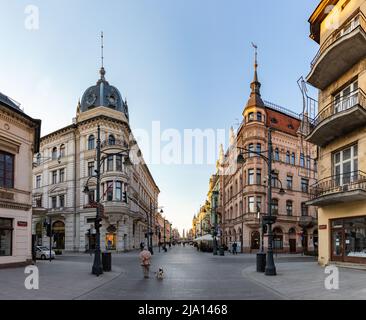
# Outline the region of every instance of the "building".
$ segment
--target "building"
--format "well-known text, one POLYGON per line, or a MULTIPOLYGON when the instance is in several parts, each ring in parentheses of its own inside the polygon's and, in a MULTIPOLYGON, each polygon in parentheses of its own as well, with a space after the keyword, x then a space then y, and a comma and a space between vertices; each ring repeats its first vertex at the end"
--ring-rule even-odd
MULTIPOLYGON (((259 250, 262 242, 261 216, 268 214, 268 200, 267 196, 268 170, 267 162, 253 152, 268 156, 268 130, 272 130, 273 156, 273 169, 271 182, 273 189, 271 213, 277 216, 277 222, 273 226, 275 252, 307 252, 316 251, 318 244, 316 212, 315 207, 305 205, 309 198, 309 186, 315 183, 317 167, 314 152, 316 148, 304 139, 304 128, 306 128, 306 116, 304 122, 300 116, 286 109, 271 103, 263 101, 260 92, 261 85, 258 79, 256 60, 255 65, 254 79, 251 85, 251 94, 243 112, 243 122, 236 133, 232 128, 230 136, 230 146, 225 154, 221 151, 220 159, 221 165, 219 212, 222 211, 223 225, 223 242, 230 248, 231 244, 235 241, 242 252, 255 252, 259 250), (241 152, 246 160, 244 165, 238 164, 237 159, 241 152), (281 194, 281 189, 285 189, 285 195, 281 194)), ((267 246, 267 234, 263 242, 267 246)))
POLYGON ((32 259, 32 234, 31 230, 32 224, 32 161, 33 153, 39 151, 41 121, 33 119, 24 113, 18 104, 8 97, 0 93, 0 267, 29 264, 32 259))
POLYGON ((101 128, 101 147, 103 163, 101 170, 101 200, 104 207, 101 235, 101 250, 126 251, 138 248, 141 242, 147 243, 147 236, 149 229, 147 221, 155 221, 154 217, 157 212, 159 189, 154 180, 130 129, 128 105, 117 88, 109 84, 105 77, 105 68, 100 69, 100 78, 96 84, 85 91, 77 106, 76 116, 69 126, 59 129, 41 138, 40 151, 35 157, 35 163, 33 173, 33 232, 39 244, 49 244, 49 240, 43 226, 45 221, 51 220, 53 233, 52 242, 53 249, 82 252, 95 248, 95 230, 94 225, 96 214, 95 202, 96 198, 96 180, 91 176, 95 175, 96 163, 97 127, 101 128), (129 158, 139 160, 132 166, 127 166, 125 155, 115 155, 128 146, 130 150, 129 158))
POLYGON ((366 264, 366 172, 366 101, 366 21, 366 0, 343 0, 339 1, 322 0, 309 19, 311 30, 311 38, 321 46, 311 64, 311 70, 307 78, 308 82, 319 89, 319 113, 311 122, 311 128, 306 140, 318 146, 319 169, 319 182, 312 187, 312 198, 309 204, 318 206, 319 228, 319 263, 324 266, 333 262, 366 264))

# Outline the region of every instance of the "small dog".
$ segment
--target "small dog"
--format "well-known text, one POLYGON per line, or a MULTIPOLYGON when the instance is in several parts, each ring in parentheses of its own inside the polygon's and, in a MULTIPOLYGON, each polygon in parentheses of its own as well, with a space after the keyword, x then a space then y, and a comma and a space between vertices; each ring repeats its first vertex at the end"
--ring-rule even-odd
POLYGON ((158 272, 156 272, 156 276, 158 280, 163 280, 164 278, 164 272, 163 268, 159 268, 158 272))

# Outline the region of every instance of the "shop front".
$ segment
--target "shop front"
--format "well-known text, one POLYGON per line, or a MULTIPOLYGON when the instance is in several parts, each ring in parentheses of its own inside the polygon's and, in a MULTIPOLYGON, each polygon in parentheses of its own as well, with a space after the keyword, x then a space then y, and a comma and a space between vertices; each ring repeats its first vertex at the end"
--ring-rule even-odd
POLYGON ((366 263, 366 216, 362 216, 364 217, 347 218, 331 220, 331 256, 331 260, 337 262, 366 263))

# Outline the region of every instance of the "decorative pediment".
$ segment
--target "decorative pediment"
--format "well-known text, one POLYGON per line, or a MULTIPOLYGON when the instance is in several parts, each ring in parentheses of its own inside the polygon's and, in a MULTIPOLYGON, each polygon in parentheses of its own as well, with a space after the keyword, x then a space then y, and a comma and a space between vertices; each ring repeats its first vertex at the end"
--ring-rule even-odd
POLYGON ((48 193, 50 194, 48 195, 52 195, 65 194, 67 192, 67 188, 63 188, 56 186, 55 187, 50 189, 48 193))
POLYGON ((18 154, 19 152, 20 147, 21 143, 13 140, 4 136, 0 135, 0 149, 8 152, 14 154, 18 154))

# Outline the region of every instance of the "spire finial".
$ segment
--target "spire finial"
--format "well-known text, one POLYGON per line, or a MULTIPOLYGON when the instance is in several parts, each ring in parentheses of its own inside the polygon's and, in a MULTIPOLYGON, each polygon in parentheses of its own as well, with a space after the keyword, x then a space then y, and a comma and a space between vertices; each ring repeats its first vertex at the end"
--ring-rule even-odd
POLYGON ((252 45, 255 50, 255 56, 254 71, 255 71, 254 78, 254 82, 258 82, 257 70, 258 68, 258 46, 252 42, 252 45))
POLYGON ((104 35, 102 30, 101 35, 101 67, 100 71, 101 79, 104 80, 106 79, 104 78, 106 71, 105 73, 104 64, 104 35))

